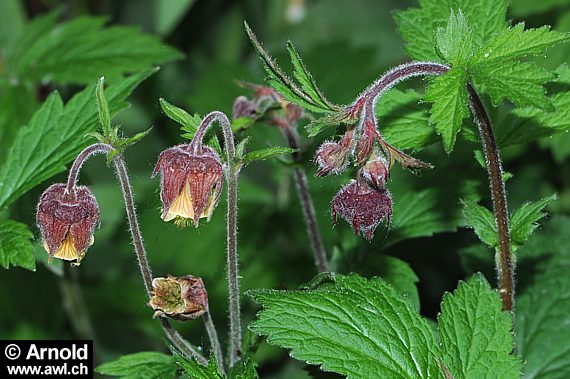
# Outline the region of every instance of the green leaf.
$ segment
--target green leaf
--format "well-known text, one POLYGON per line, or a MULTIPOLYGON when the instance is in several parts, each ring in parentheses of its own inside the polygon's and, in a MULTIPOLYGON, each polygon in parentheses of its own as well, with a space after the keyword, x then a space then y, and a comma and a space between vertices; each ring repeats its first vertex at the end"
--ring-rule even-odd
POLYGON ((191 115, 183 109, 176 106, 170 103, 163 98, 160 98, 159 101, 161 107, 163 111, 168 117, 182 126, 182 130, 190 134, 194 135, 196 132, 201 122, 202 118, 199 114, 191 115))
POLYGON ((344 112, 340 111, 339 112, 331 113, 321 117, 311 122, 305 127, 308 133, 309 137, 313 137, 317 135, 326 129, 332 127, 338 126, 345 121, 345 116, 344 112))
POLYGON ((282 95, 285 99, 310 111, 318 113, 333 113, 339 109, 326 100, 324 98, 316 87, 312 78, 302 63, 299 56, 294 50, 291 45, 289 49, 295 70, 295 75, 301 82, 301 87, 288 77, 279 66, 263 48, 261 44, 247 23, 245 23, 245 29, 263 64, 264 69, 268 75, 266 79, 269 85, 282 95))
POLYGON ((175 378, 177 367, 174 358, 171 356, 156 352, 140 352, 121 356, 116 360, 104 363, 96 367, 95 371, 100 374, 104 375, 117 377, 149 379, 170 378, 175 378))
POLYGON ((408 299, 415 310, 419 313, 420 307, 420 303, 417 285, 419 279, 412 269, 409 264, 397 258, 389 256, 383 256, 379 258, 378 263, 379 271, 377 272, 378 276, 391 285, 408 299))
POLYGON ((297 151, 298 149, 287 147, 271 147, 250 152, 245 155, 242 160, 242 164, 246 165, 256 161, 264 160, 270 158, 293 153, 297 151))
POLYGON ((22 267, 35 272, 35 260, 33 254, 33 243, 32 245, 33 234, 25 224, 10 220, 0 221, 0 264, 3 268, 8 269, 10 265, 22 267))
MULTIPOLYGON (((65 170, 65 165, 71 161, 89 143, 82 137, 96 129, 98 124, 97 107, 95 100, 95 85, 92 85, 72 97, 65 106, 61 98, 57 92, 52 93, 33 116, 27 126, 20 129, 9 152, 4 163, 0 168, 0 208, 4 207, 33 187, 54 175, 65 170)), ((156 71, 156 69, 141 72, 131 76, 109 87, 106 91, 106 95, 109 102, 111 114, 115 114, 129 105, 124 101, 140 83, 156 71)))
POLYGON ((499 64, 506 60, 513 59, 519 59, 542 54, 549 48, 559 43, 568 41, 570 37, 569 33, 564 33, 550 30, 550 26, 545 26, 534 29, 524 29, 524 23, 520 23, 510 28, 506 29, 499 34, 494 36, 484 43, 478 51, 476 59, 488 65, 499 64))
POLYGON ((45 25, 39 21, 32 25, 30 33, 24 33, 25 49, 19 47, 16 51, 8 52, 7 64, 18 78, 39 82, 46 79, 60 83, 73 83, 88 84, 103 75, 111 82, 121 79, 126 73, 135 72, 153 65, 180 58, 181 54, 172 48, 166 46, 156 37, 144 34, 135 28, 122 26, 104 27, 107 19, 96 17, 79 17, 56 26, 53 25, 53 14, 41 17, 46 19, 45 25), (41 34, 37 34, 40 30, 36 25, 42 25, 41 34))
POLYGON ((442 362, 455 379, 466 378, 520 378, 522 363, 521 359, 511 354, 513 347, 512 323, 510 314, 501 310, 501 301, 497 291, 492 289, 482 275, 478 273, 466 282, 461 282, 452 295, 448 293, 444 296, 438 321, 441 345, 443 352, 442 362))
POLYGON ((518 252, 518 266, 530 268, 525 281, 527 285, 522 287, 519 282, 516 303, 516 331, 517 349, 525 361, 523 379, 564 379, 570 377, 570 348, 567 342, 570 338, 570 328, 568 328, 568 315, 570 311, 570 249, 570 218, 557 216, 548 221, 540 232, 535 233, 518 252))
POLYGON ((381 132, 383 136, 390 144, 403 150, 408 149, 419 150, 437 141, 433 128, 429 125, 429 111, 419 104, 421 100, 421 96, 417 91, 409 90, 404 92, 397 89, 392 89, 383 96, 376 109, 377 116, 379 120, 381 132))
POLYGON ((442 136, 444 148, 448 154, 452 151, 456 140, 456 136, 460 129, 463 121, 469 114, 467 102, 468 95, 466 90, 467 80, 467 73, 460 69, 452 68, 449 72, 432 80, 426 92, 424 99, 433 103, 431 111, 430 122, 434 123, 437 131, 442 136))
POLYGON ((245 361, 241 361, 237 363, 234 367, 232 367, 228 376, 231 379, 259 379, 259 376, 255 367, 255 365, 251 359, 246 359, 245 361))
POLYGON ((555 75, 547 71, 533 63, 525 62, 503 61, 505 62, 483 63, 479 63, 473 66, 471 71, 473 78, 478 85, 482 85, 484 89, 492 99, 494 105, 498 105, 505 97, 519 107, 528 106, 534 106, 549 111, 553 111, 553 105, 546 96, 543 84, 554 79, 555 75))
POLYGON ((568 4, 567 0, 544 0, 540 1, 532 0, 511 0, 511 6, 510 11, 512 15, 518 18, 529 16, 535 16, 541 13, 554 9, 558 7, 567 6, 568 4))
POLYGON ((468 225, 472 227, 480 240, 491 247, 497 246, 498 240, 494 216, 492 212, 486 208, 472 201, 463 201, 464 208, 463 213, 468 225))
POLYGON ((467 0, 421 0, 419 8, 413 8, 395 12, 395 19, 400 34, 406 42, 405 49, 412 58, 420 60, 442 61, 435 50, 434 32, 438 26, 448 21, 451 9, 457 14, 460 10, 469 24, 473 29, 473 39, 475 46, 478 46, 495 34, 502 32, 507 25, 505 18, 509 0, 481 0, 477 1, 467 0))
POLYGON ((537 222, 546 216, 546 214, 543 209, 558 197, 556 195, 552 195, 535 202, 526 202, 512 214, 510 221, 511 235, 512 244, 523 245, 528 238, 538 226, 537 222))
POLYGON ((425 319, 420 317, 397 291, 380 279, 367 280, 354 274, 347 276, 335 275, 334 283, 309 290, 285 291, 261 290, 249 292, 254 300, 264 306, 257 319, 249 326, 252 331, 266 336, 269 343, 292 349, 291 356, 322 367, 324 371, 333 371, 351 378, 395 377, 414 378, 441 377, 437 361, 440 354, 434 331, 425 319))
POLYGON ((101 77, 97 83, 96 92, 96 96, 98 108, 98 113, 100 122, 102 126, 103 132, 106 137, 109 137, 111 132, 111 118, 107 101, 104 94, 104 77, 101 77))
POLYGON ((226 377, 218 370, 215 359, 212 356, 208 361, 208 366, 201 365, 194 359, 188 359, 184 357, 177 352, 173 350, 173 355, 176 362, 178 366, 182 368, 187 376, 192 379, 223 379, 226 377))
POLYGON ((463 66, 467 64, 471 57, 473 50, 473 46, 474 30, 469 25, 461 10, 456 13, 452 10, 449 17, 446 28, 437 28, 435 35, 436 48, 440 56, 447 62, 454 66, 463 66))

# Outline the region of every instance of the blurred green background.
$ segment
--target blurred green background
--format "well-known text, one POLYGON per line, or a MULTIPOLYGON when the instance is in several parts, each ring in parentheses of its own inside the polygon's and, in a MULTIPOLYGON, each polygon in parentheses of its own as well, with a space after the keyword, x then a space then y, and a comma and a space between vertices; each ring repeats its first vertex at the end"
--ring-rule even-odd
MULTIPOLYGON (((139 87, 130 99, 132 106, 115 119, 128 135, 155 126, 151 134, 127 152, 125 157, 131 173, 143 234, 155 276, 192 274, 203 277, 209 293, 211 311, 222 340, 227 338, 227 292, 225 276, 225 201, 224 197, 210 222, 197 228, 180 229, 161 221, 158 180, 149 178, 161 149, 182 142, 178 127, 159 110, 158 98, 162 97, 194 114, 220 110, 230 114, 233 99, 240 94, 250 95, 234 83, 236 79, 262 83, 261 67, 244 32, 243 20, 247 20, 271 53, 288 69, 285 40, 292 39, 325 94, 336 103, 348 103, 383 71, 407 59, 391 15, 394 10, 416 5, 416 1, 388 0, 323 1, 282 0, 274 1, 110 0, 30 1, 2 1, 0 8, 0 28, 4 32, 16 31, 28 20, 59 7, 65 21, 83 15, 106 15, 111 24, 133 25, 160 38, 185 54, 184 58, 168 64, 139 87)), ((17 268, 0 272, 0 339, 63 339, 89 337, 93 331, 99 363, 129 352, 167 349, 159 323, 151 319, 131 243, 122 203, 122 195, 113 174, 102 159, 93 159, 85 165, 80 181, 91 186, 101 206, 101 226, 83 264, 65 279, 56 274, 62 266, 38 264, 36 273, 17 268), (66 302, 70 291, 80 295, 89 314, 91 327, 77 320, 76 305, 66 302)), ((381 273, 383 255, 396 256, 409 263, 418 276, 422 315, 436 317, 441 296, 469 273, 462 267, 460 251, 477 242, 471 230, 452 231, 462 220, 452 222, 460 208, 459 199, 467 194, 489 204, 485 174, 473 157, 473 147, 462 141, 449 160, 439 143, 418 154, 437 168, 419 177, 396 168, 389 184, 397 207, 425 189, 434 189, 437 198, 429 200, 432 212, 439 213, 441 234, 409 239, 397 229, 379 229, 372 244, 355 236, 346 223, 331 225, 329 207, 332 196, 351 176, 317 179, 310 160, 316 147, 327 135, 311 140, 300 130, 306 171, 327 253, 339 273, 356 272, 369 277, 381 273)), ((258 288, 295 288, 316 274, 290 167, 276 159, 247 166, 240 179, 239 242, 242 291, 258 288)), ((570 215, 570 137, 565 134, 537 144, 507 148, 503 152, 505 168, 514 175, 507 183, 511 208, 556 192, 560 198, 549 210, 570 215)), ((559 1, 514 0, 509 16, 515 21, 525 19, 529 27, 550 24, 561 30, 570 30, 570 7, 559 1)), ((286 351, 262 345, 258 353, 261 378, 309 378, 306 366, 289 359, 286 351)), ((64 173, 24 195, 7 212, 11 218, 33 226, 36 200, 51 182, 65 181, 64 173)), ((286 145, 279 131, 271 126, 258 124, 246 133, 251 136, 250 149, 286 145)), ((191 342, 208 346, 203 324, 197 320, 175 325, 191 342)), ((75 86, 58 87, 50 84, 37 89, 39 98, 55 88, 67 98, 79 88, 75 86)), ((243 300, 244 325, 254 317, 257 307, 244 295, 243 300)), ((569 57, 567 46, 554 51, 550 62, 554 67, 569 57)), ((45 252, 37 245, 37 255, 45 260, 45 252)), ((486 272, 488 279, 494 282, 494 273, 486 272)))

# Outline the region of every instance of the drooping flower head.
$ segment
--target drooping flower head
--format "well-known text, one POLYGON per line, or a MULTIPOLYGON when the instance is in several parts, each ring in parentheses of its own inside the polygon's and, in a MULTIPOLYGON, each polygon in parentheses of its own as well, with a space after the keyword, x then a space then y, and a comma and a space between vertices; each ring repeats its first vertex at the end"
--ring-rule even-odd
POLYGON ((190 221, 198 227, 200 218, 205 218, 209 220, 219 200, 223 185, 223 169, 221 161, 214 149, 204 146, 199 149, 192 148, 191 144, 183 144, 164 150, 160 155, 152 176, 161 173, 161 183, 162 219, 167 222, 173 220, 178 226, 186 226, 190 221))
POLYGON ((352 139, 353 131, 347 131, 342 140, 338 143, 329 141, 323 143, 316 152, 314 160, 318 168, 317 176, 338 175, 342 173, 347 167, 349 162, 350 148, 352 139))
POLYGON ((334 197, 331 206, 331 210, 333 222, 337 223, 337 216, 339 215, 349 223, 353 228, 356 234, 360 234, 370 241, 372 239, 375 229, 384 221, 390 224, 392 213, 392 200, 389 192, 384 188, 379 190, 371 187, 365 182, 352 180, 349 184, 343 187, 334 197))
POLYGON ((198 318, 208 310, 208 296, 203 282, 201 278, 189 275, 181 277, 169 276, 165 278, 159 277, 154 279, 152 283, 152 295, 148 305, 155 310, 153 317, 165 316, 182 321, 198 318))
POLYGON ((41 196, 37 206, 36 221, 42 237, 44 248, 49 254, 50 258, 54 257, 60 259, 73 262, 78 266, 85 255, 88 247, 94 243, 93 233, 99 223, 100 211, 96 200, 89 188, 82 186, 77 186, 70 192, 66 192, 66 184, 54 184, 45 190, 41 196))

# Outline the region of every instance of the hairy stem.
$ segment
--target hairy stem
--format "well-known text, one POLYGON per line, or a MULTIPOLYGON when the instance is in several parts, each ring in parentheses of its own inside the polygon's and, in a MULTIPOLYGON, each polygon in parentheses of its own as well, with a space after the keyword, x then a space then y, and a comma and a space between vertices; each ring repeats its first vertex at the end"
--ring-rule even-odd
POLYGON ((227 239, 226 243, 227 247, 227 273, 229 297, 230 346, 229 362, 231 368, 241 358, 241 343, 242 339, 240 305, 238 260, 237 241, 238 190, 239 168, 235 168, 235 146, 233 133, 230 122, 225 114, 218 111, 214 111, 205 116, 194 137, 190 144, 196 153, 200 152, 204 135, 213 122, 217 121, 221 125, 224 137, 224 142, 226 154, 226 170, 225 174, 227 185, 227 239))
POLYGON ((213 351, 216 361, 218 367, 221 372, 225 374, 224 366, 223 355, 217 332, 211 316, 209 310, 202 316, 206 329, 210 342, 211 347, 213 351))
MULTIPOLYGON (((127 217, 138 263, 147 295, 151 298, 152 284, 153 278, 140 230, 135 206, 133 193, 125 163, 121 155, 119 155, 112 160, 122 189, 127 217)), ((112 145, 101 143, 96 143, 85 148, 77 157, 73 163, 68 178, 66 191, 71 193, 75 187, 80 170, 84 162, 91 156, 100 153, 110 153, 113 149, 112 145)), ((169 321, 165 319, 161 319, 161 324, 166 335, 172 344, 184 354, 188 357, 194 357, 200 364, 207 364, 207 360, 203 357, 199 351, 179 335, 177 331, 173 329, 169 321)))
POLYGON ((503 171, 498 148, 490 121, 483 104, 480 98, 471 84, 469 84, 468 89, 471 109, 479 129, 486 159, 496 225, 498 233, 499 251, 499 264, 497 268, 499 286, 499 290, 503 304, 503 310, 508 311, 513 311, 514 307, 514 268, 511 256, 510 241, 509 219, 506 195, 503 178, 503 171))
MULTIPOLYGON (((479 130, 486 159, 486 166, 489 178, 494 216, 497 228, 499 247, 499 261, 497 269, 500 294, 503 302, 503 310, 511 312, 514 308, 514 269, 511 256, 509 220, 504 182, 502 176, 503 172, 498 148, 490 120, 480 98, 472 85, 468 83, 469 104, 479 130)), ((379 98, 388 90, 401 81, 413 77, 444 74, 449 71, 449 67, 441 64, 430 62, 413 62, 398 66, 385 74, 381 77, 362 93, 353 105, 358 111, 365 105, 373 109, 379 98)))
MULTIPOLYGON (((304 170, 299 167, 294 167, 294 176, 301 204, 309 238, 310 239, 316 266, 319 272, 328 272, 328 266, 326 257, 326 253, 319 230, 312 198, 309 191, 307 178, 304 170)), ((290 147, 295 149, 299 149, 299 143, 295 131, 291 125, 288 124, 284 125, 280 125, 290 147)), ((299 151, 292 153, 293 162, 299 163, 300 158, 299 151)))

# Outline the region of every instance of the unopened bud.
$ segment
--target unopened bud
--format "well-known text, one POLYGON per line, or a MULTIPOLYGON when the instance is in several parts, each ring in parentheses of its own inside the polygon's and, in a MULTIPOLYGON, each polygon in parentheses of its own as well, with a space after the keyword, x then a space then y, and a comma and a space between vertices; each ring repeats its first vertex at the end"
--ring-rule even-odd
POLYGON ((233 104, 232 111, 232 118, 235 119, 242 117, 246 117, 255 118, 256 112, 254 104, 250 101, 244 96, 240 96, 235 99, 233 104))
POLYGON ((384 188, 389 174, 389 165, 386 159, 373 153, 371 157, 359 171, 361 177, 372 187, 379 190, 384 188))

